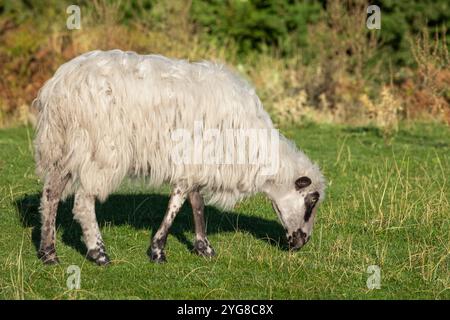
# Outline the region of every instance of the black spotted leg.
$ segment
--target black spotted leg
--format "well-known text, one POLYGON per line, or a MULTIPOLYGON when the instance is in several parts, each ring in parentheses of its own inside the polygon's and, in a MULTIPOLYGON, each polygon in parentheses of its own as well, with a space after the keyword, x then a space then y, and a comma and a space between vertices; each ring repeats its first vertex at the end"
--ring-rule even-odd
POLYGON ((196 190, 189 193, 189 199, 192 209, 195 228, 195 236, 194 249, 197 254, 201 256, 207 257, 211 257, 215 256, 215 252, 208 240, 206 236, 206 232, 204 212, 204 201, 201 195, 198 190, 196 190))
POLYGON ((83 239, 87 248, 87 258, 92 261, 101 266, 109 264, 110 260, 106 252, 96 217, 95 210, 95 197, 85 193, 81 188, 75 193, 74 207, 73 209, 74 219, 79 222, 83 233, 83 239))
POLYGON ((179 186, 175 186, 173 190, 171 195, 166 213, 162 222, 159 228, 152 239, 150 247, 148 251, 150 258, 153 262, 161 263, 166 262, 166 256, 164 250, 169 230, 172 225, 175 218, 185 201, 187 196, 187 191, 179 186))
POLYGON ((56 166, 52 171, 47 175, 41 200, 40 210, 42 227, 41 225, 41 236, 40 247, 38 253, 38 257, 42 260, 44 264, 57 264, 59 260, 56 253, 56 218, 59 202, 63 191, 70 177, 69 175, 63 176, 56 166))

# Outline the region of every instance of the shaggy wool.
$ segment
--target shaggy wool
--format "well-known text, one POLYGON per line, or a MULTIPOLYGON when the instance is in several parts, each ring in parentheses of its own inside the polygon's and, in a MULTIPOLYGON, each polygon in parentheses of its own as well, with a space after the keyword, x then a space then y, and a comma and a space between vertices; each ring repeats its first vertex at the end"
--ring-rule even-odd
MULTIPOLYGON (((173 139, 173 134, 178 128, 193 134, 196 121, 206 129, 212 128, 221 130, 263 129, 274 130, 274 126, 253 88, 244 80, 222 65, 205 61, 192 63, 156 55, 139 55, 134 52, 113 51, 95 51, 84 54, 62 65, 40 91, 34 104, 39 111, 35 144, 35 154, 38 173, 43 179, 56 164, 70 178, 64 193, 64 197, 73 193, 80 187, 88 194, 94 195, 102 202, 117 188, 125 177, 144 177, 147 184, 157 187, 164 183, 199 187, 209 204, 224 208, 230 208, 243 197, 261 191, 264 184, 269 181, 279 184, 293 183, 298 177, 309 176, 313 182, 312 189, 324 191, 324 179, 318 167, 290 142, 278 133, 279 145, 273 157, 279 157, 275 172, 263 175, 262 164, 222 163, 217 164, 197 163, 178 163, 173 158, 173 151, 180 142, 173 139)), ((231 149, 236 148, 237 138, 219 147, 231 149)))

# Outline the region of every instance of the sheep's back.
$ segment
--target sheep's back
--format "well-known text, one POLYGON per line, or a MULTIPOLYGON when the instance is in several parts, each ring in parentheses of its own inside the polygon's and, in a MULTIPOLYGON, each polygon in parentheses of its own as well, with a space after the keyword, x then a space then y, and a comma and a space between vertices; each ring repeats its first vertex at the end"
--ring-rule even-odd
POLYGON ((65 169, 74 172, 83 185, 98 192, 100 183, 111 185, 101 194, 106 194, 118 185, 126 174, 149 175, 152 184, 156 185, 181 179, 200 184, 210 184, 211 189, 224 190, 235 188, 236 179, 249 179, 248 175, 228 166, 212 170, 205 167, 175 166, 170 158, 174 145, 171 134, 174 130, 181 129, 192 133, 196 122, 201 123, 204 128, 229 129, 272 128, 272 124, 253 89, 246 82, 223 66, 210 62, 189 63, 183 60, 174 60, 156 55, 143 55, 116 50, 107 52, 95 51, 80 56, 62 65, 40 91, 37 102, 40 112, 36 145, 40 167, 44 169, 57 160, 64 164, 65 169), (225 174, 236 175, 235 179, 222 179, 225 174), (93 181, 92 176, 100 182, 93 181))

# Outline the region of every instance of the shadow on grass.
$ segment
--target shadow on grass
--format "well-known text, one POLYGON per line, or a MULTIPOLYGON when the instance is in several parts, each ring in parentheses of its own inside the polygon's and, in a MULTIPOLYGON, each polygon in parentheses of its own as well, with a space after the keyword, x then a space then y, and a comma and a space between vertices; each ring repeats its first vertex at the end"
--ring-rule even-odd
MULTIPOLYGON (((147 195, 127 195, 117 194, 110 196, 105 203, 96 202, 96 215, 100 227, 107 225, 115 226, 128 225, 136 229, 145 229, 155 233, 164 216, 169 199, 166 195, 153 194, 147 195)), ((222 212, 211 207, 205 207, 205 213, 208 235, 217 233, 234 231, 238 230, 248 232, 257 238, 281 249, 288 250, 284 243, 284 231, 282 227, 277 221, 273 221, 262 218, 229 212, 222 212)), ((73 219, 72 209, 73 205, 73 196, 59 205, 56 223, 58 231, 62 233, 62 241, 82 254, 86 254, 86 248, 81 239, 82 233, 78 222, 73 219)), ((39 210, 40 194, 33 194, 24 197, 16 201, 15 204, 20 214, 23 227, 32 227, 32 241, 37 251, 39 247, 41 226, 39 210)), ((193 231, 192 210, 186 202, 177 217, 170 231, 174 236, 190 250, 193 250, 192 239, 186 238, 185 231, 193 231)))

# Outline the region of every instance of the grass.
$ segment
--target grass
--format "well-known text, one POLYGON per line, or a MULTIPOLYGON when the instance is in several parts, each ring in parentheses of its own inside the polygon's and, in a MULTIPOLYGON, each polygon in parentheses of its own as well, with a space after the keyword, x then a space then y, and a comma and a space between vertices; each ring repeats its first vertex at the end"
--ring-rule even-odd
POLYGON ((36 257, 39 234, 38 204, 42 185, 35 175, 32 154, 32 128, 0 129, 0 298, 5 299, 244 299, 416 299, 450 299, 450 293, 450 203, 449 181, 450 171, 450 128, 438 125, 402 125, 398 133, 388 145, 376 129, 311 124, 300 127, 284 128, 284 133, 321 165, 329 183, 327 198, 321 207, 312 240, 300 252, 290 253, 285 248, 284 233, 268 201, 261 194, 239 204, 233 212, 223 213, 209 206, 206 212, 209 237, 219 256, 210 261, 192 254, 193 224, 189 208, 185 206, 175 222, 168 240, 167 250, 168 264, 160 265, 150 263, 146 255, 150 233, 160 224, 168 199, 166 190, 146 190, 141 186, 133 187, 127 182, 103 204, 97 204, 98 218, 113 264, 105 269, 85 261, 80 227, 71 217, 71 198, 61 205, 58 215, 58 252, 62 263, 57 266, 43 266, 36 257), (81 289, 68 291, 67 284, 67 269, 71 264, 81 267, 81 289), (381 289, 368 290, 366 283, 369 275, 366 271, 371 264, 381 267, 381 289))

